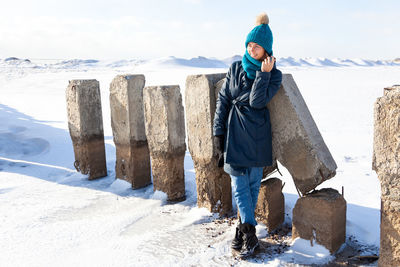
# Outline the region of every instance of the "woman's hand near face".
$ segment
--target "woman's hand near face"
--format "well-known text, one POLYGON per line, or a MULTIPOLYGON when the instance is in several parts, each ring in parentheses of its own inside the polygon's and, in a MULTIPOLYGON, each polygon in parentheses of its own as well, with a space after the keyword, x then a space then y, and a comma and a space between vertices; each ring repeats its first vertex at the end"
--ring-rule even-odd
POLYGON ((272 56, 270 57, 265 58, 262 62, 261 71, 264 72, 270 72, 272 69, 276 60, 275 57, 272 56))

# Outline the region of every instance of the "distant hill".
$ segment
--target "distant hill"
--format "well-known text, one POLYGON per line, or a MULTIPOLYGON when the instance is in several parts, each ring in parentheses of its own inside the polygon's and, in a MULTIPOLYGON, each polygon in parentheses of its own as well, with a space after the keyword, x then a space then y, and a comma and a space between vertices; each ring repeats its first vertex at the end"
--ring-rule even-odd
POLYGON ((230 66, 233 62, 237 61, 241 61, 243 56, 237 55, 235 55, 235 56, 221 60, 227 65, 230 66))
MULTIPOLYGON (((180 58, 173 56, 159 58, 148 60, 137 59, 109 60, 83 59, 55 60, 37 59, 22 59, 15 57, 0 59, 0 66, 6 67, 23 68, 32 68, 45 70, 46 69, 54 69, 61 70, 65 69, 78 70, 85 70, 93 68, 126 68, 128 69, 139 66, 146 66, 150 67, 155 66, 203 68, 228 68, 233 62, 242 60, 242 55, 237 55, 223 59, 209 58, 200 56, 188 59, 180 58)), ((393 60, 371 60, 358 58, 352 59, 343 59, 337 58, 331 59, 320 57, 316 58, 310 57, 301 58, 287 57, 277 58, 277 67, 314 67, 318 68, 325 67, 362 67, 385 66, 400 66, 400 57, 393 60)))
MULTIPOLYGON (((320 57, 316 58, 310 57, 303 58, 283 57, 281 58, 277 58, 277 66, 280 67, 338 67, 361 66, 367 67, 370 66, 400 66, 400 59, 397 63, 393 60, 372 60, 356 58, 357 59, 341 59, 339 58, 331 59, 320 57)), ((163 65, 167 65, 184 66, 206 68, 228 68, 233 62, 242 60, 242 56, 236 54, 235 56, 223 59, 200 57, 189 59, 185 59, 173 57, 161 58, 149 61, 146 63, 155 63, 163 65)))
POLYGON ((150 60, 144 63, 153 64, 163 65, 182 66, 192 67, 207 68, 225 68, 229 66, 225 63, 225 62, 221 60, 203 57, 201 56, 194 58, 189 59, 177 58, 173 56, 162 58, 161 58, 150 60))

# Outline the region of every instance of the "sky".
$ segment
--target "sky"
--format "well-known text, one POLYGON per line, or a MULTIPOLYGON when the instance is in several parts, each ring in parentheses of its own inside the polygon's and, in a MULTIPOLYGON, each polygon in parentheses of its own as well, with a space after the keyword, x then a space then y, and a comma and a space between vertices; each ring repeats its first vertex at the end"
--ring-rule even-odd
POLYGON ((399 18, 400 1, 396 0, 308 0, 254 1, 196 0, 99 0, 95 1, 81 0, 35 0, 0 0, 1 11, 0 22, 0 58, 15 57, 37 59, 68 59, 72 58, 91 59, 145 59, 172 56, 187 58, 200 56, 213 57, 221 59, 243 54, 245 38, 254 26, 255 18, 259 13, 264 12, 268 14, 274 39, 273 48, 275 57, 306 57, 392 59, 400 57, 400 22, 399 18))

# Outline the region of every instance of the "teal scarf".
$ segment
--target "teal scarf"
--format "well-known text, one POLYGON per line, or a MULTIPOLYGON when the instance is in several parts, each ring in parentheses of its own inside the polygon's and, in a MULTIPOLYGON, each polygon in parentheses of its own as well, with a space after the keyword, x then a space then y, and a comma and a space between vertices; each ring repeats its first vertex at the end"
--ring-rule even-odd
POLYGON ((262 62, 259 61, 253 58, 248 54, 247 49, 242 59, 242 65, 247 75, 247 77, 254 80, 256 76, 256 71, 261 71, 261 68, 262 62))

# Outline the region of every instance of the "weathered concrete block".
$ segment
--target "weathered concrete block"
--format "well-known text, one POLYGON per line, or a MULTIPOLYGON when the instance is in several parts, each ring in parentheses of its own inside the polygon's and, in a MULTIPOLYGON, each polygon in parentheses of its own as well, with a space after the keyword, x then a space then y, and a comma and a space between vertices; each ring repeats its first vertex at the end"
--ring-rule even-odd
POLYGON ((342 195, 339 194, 338 191, 330 188, 325 188, 308 194, 298 199, 293 210, 292 225, 292 240, 298 237, 312 241, 315 241, 329 249, 332 254, 333 253, 338 250, 345 241, 346 231, 346 202, 342 195))
POLYGON ((319 131, 291 74, 284 74, 281 87, 277 93, 267 105, 270 112, 272 135, 273 156, 284 166, 288 169, 298 189, 304 194, 313 189, 324 181, 336 175, 337 166, 328 149, 319 131))
POLYGON ((89 174, 89 179, 93 179, 101 177, 107 176, 103 127, 101 103, 99 84, 98 80, 71 80, 66 90, 67 107, 69 131, 73 144, 75 157, 75 161, 74 165, 77 170, 84 174, 89 174))
POLYGON ((168 200, 173 201, 185 200, 184 165, 184 160, 186 148, 185 139, 184 111, 182 104, 182 99, 179 86, 155 86, 145 87, 144 92, 144 108, 146 131, 149 144, 152 167, 154 190, 159 190, 165 192, 168 196, 168 200))
POLYGON ((117 75, 110 84, 110 96, 111 120, 114 142, 116 146, 116 164, 115 169, 117 178, 123 179, 129 181, 132 185, 133 189, 144 187, 151 183, 150 162, 150 157, 145 130, 143 104, 143 90, 145 83, 145 79, 144 75, 117 75))
POLYGON ((400 159, 400 141, 399 137, 400 133, 400 85, 384 89, 384 96, 377 99, 374 109, 374 147, 372 168, 376 171, 381 185, 381 214, 380 237, 380 254, 378 266, 400 266, 400 159))
POLYGON ((188 76, 186 82, 185 99, 186 119, 188 135, 188 142, 189 150, 193 160, 196 174, 197 196, 197 203, 199 207, 205 207, 214 212, 218 212, 222 215, 226 215, 232 213, 232 199, 230 179, 229 175, 224 172, 222 168, 218 168, 217 163, 216 152, 213 143, 213 122, 215 113, 217 96, 226 74, 222 73, 220 74, 196 75, 188 76))
POLYGON ((257 218, 267 226, 269 232, 271 232, 280 226, 284 221, 284 206, 285 208, 284 200, 284 196, 282 192, 282 181, 277 178, 271 178, 261 183, 259 195, 255 212, 257 218))

